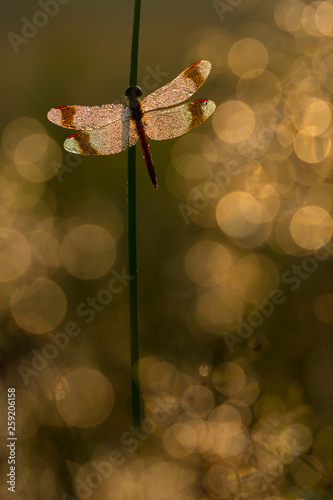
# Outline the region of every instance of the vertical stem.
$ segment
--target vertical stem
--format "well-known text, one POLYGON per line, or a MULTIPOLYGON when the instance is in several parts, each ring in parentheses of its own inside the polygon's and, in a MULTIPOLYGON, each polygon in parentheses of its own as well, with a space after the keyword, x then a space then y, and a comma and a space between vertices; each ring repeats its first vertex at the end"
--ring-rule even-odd
POLYGON ((140 22, 141 0, 135 0, 133 25, 132 36, 131 59, 130 66, 130 85, 137 85, 137 78, 138 58, 139 38, 140 22))
MULTIPOLYGON (((128 244, 129 266, 129 274, 132 278, 129 282, 130 333, 131 355, 131 367, 132 379, 131 383, 132 397, 132 421, 134 427, 140 426, 140 419, 141 409, 138 367, 139 353, 138 324, 137 299, 137 270, 136 225, 136 148, 134 146, 128 149, 128 244), (133 377, 135 369, 135 380, 133 377)), ((137 85, 138 54, 140 19, 141 0, 135 0, 134 13, 130 70, 130 85, 137 85)))

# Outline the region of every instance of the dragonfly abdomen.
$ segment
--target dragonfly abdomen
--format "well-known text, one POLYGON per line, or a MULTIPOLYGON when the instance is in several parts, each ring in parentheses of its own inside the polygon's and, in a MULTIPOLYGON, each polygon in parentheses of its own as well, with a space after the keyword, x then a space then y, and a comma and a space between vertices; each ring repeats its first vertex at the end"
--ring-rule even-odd
POLYGON ((143 153, 149 176, 153 184, 155 189, 158 189, 158 184, 156 174, 151 153, 145 132, 143 123, 140 119, 140 121, 136 121, 136 126, 143 153))

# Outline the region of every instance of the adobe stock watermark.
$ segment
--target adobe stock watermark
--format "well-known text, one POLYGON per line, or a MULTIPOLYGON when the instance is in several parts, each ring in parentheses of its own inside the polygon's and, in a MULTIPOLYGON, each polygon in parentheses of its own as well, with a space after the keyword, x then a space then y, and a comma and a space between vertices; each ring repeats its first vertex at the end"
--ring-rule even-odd
POLYGON ((22 25, 19 34, 12 32, 7 33, 7 37, 15 53, 18 54, 22 45, 25 45, 38 34, 39 30, 47 25, 50 19, 55 17, 59 13, 60 6, 68 4, 71 0, 38 0, 38 6, 42 9, 35 12, 32 17, 31 20, 26 17, 21 17, 22 25))
MULTIPOLYGON (((225 168, 217 171, 209 172, 210 179, 198 188, 196 186, 191 192, 192 196, 191 203, 179 203, 178 208, 186 224, 191 223, 191 216, 196 216, 209 205, 210 201, 216 199, 222 194, 224 189, 230 184, 232 177, 239 175, 242 171, 241 163, 235 160, 226 163, 225 168)), ((273 140, 278 127, 278 118, 283 119, 284 117, 278 110, 274 109, 272 118, 268 126, 261 129, 256 136, 251 136, 246 140, 238 144, 238 152, 248 160, 256 160, 273 140)))
MULTIPOLYGON (((170 73, 168 72, 161 71, 160 64, 157 64, 155 69, 151 68, 148 64, 145 68, 146 73, 142 80, 142 83, 138 84, 142 91, 148 93, 157 89, 163 83, 170 73)), ((128 99, 124 93, 120 95, 120 99, 114 100, 112 104, 128 103, 128 99)))
POLYGON ((133 453, 139 449, 141 443, 145 441, 156 431, 158 424, 165 423, 170 416, 175 415, 173 408, 175 404, 170 396, 165 400, 155 399, 156 405, 152 413, 152 418, 147 417, 142 420, 141 425, 136 427, 132 426, 129 430, 121 434, 120 442, 125 451, 114 450, 109 453, 106 460, 100 461, 94 461, 89 464, 90 471, 85 475, 76 476, 73 483, 74 497, 66 493, 61 494, 61 500, 88 500, 94 491, 98 489, 111 475, 117 466, 118 468, 126 462, 125 452, 133 453))
POLYGON ((214 0, 213 2, 213 6, 221 22, 225 21, 225 14, 228 14, 234 11, 236 7, 237 7, 244 1, 242 0, 224 0, 226 1, 218 0, 214 0))
POLYGON ((191 216, 197 215, 205 208, 209 205, 210 201, 219 197, 223 190, 230 182, 232 176, 238 175, 241 171, 241 167, 239 163, 235 161, 231 161, 226 164, 225 169, 214 172, 210 172, 209 176, 212 180, 206 182, 201 189, 196 187, 191 191, 192 195, 191 204, 187 203, 179 203, 178 208, 186 224, 191 223, 191 216))
MULTIPOLYGON (((64 325, 63 331, 54 333, 50 332, 46 335, 51 341, 39 349, 31 349, 32 356, 29 362, 21 363, 16 367, 22 379, 25 386, 28 386, 32 379, 38 376, 48 365, 50 360, 54 360, 58 356, 59 352, 67 347, 71 338, 77 337, 82 331, 82 329, 78 322, 71 320, 64 325)), ((95 297, 88 297, 76 307, 76 313, 79 317, 84 318, 84 323, 89 324, 94 320, 97 314, 103 311, 113 300, 113 296, 119 294, 127 287, 129 282, 133 277, 126 274, 125 268, 119 273, 115 270, 111 271, 112 278, 110 279, 105 288, 100 289, 97 293, 95 297)))
POLYGON ((65 160, 65 164, 57 162, 58 161, 53 161, 51 165, 55 172, 55 175, 59 181, 59 182, 63 182, 63 177, 65 174, 73 172, 73 170, 77 167, 82 163, 82 159, 81 155, 79 155, 72 153, 68 153, 66 156, 65 160))
MULTIPOLYGON (((264 320, 272 316, 276 307, 282 305, 288 298, 281 289, 275 289, 272 293, 269 299, 261 302, 254 303, 257 309, 248 314, 245 319, 240 317, 238 326, 233 333, 226 332, 223 336, 229 351, 233 354, 235 345, 244 343, 245 339, 249 338, 257 328, 263 324, 264 320)), ((312 255, 303 258, 300 264, 293 264, 290 269, 284 272, 281 277, 281 282, 288 286, 290 291, 295 292, 300 286, 302 282, 308 279, 318 268, 319 262, 322 262, 333 256, 333 242, 331 241, 317 250, 312 255)))
POLYGON ((274 108, 273 112, 273 116, 269 123, 267 127, 262 127, 256 134, 252 134, 245 140, 238 144, 237 149, 240 154, 250 160, 254 160, 258 158, 266 150, 269 145, 273 140, 279 126, 278 119, 282 121, 285 117, 278 110, 274 108))

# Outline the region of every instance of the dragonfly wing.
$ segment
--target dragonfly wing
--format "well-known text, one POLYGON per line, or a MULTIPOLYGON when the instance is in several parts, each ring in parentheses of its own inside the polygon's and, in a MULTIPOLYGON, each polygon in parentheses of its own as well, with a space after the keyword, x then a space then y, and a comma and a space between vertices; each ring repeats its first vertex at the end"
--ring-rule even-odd
POLYGON ((64 147, 67 151, 78 154, 87 155, 107 155, 114 154, 126 149, 136 143, 138 139, 135 123, 129 118, 110 123, 103 127, 91 130, 82 130, 66 139, 64 147))
POLYGON ((200 61, 193 64, 186 69, 171 82, 148 95, 142 102, 143 111, 146 112, 153 109, 166 107, 177 104, 187 99, 196 92, 196 91, 204 82, 210 73, 211 65, 209 61, 200 61))
POLYGON ((205 99, 201 99, 168 109, 152 111, 148 112, 145 116, 145 132, 151 139, 158 140, 170 139, 184 134, 204 121, 215 111, 216 107, 215 103, 213 101, 205 99))
POLYGON ((80 130, 90 130, 102 127, 117 120, 130 116, 130 111, 128 107, 121 104, 107 104, 109 105, 95 106, 81 106, 77 105, 61 106, 53 108, 49 111, 47 116, 50 121, 62 127, 80 130))

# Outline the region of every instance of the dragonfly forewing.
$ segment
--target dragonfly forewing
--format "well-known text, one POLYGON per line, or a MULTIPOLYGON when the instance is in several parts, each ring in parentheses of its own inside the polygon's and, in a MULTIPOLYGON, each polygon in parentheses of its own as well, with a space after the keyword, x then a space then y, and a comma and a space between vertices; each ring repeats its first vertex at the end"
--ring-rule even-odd
POLYGON ((211 69, 211 63, 208 61, 201 61, 192 64, 173 80, 169 83, 148 95, 142 102, 142 108, 144 112, 154 109, 162 108, 178 104, 189 98, 198 90, 208 77, 211 69))
POLYGON ((108 124, 131 115, 128 107, 121 104, 107 104, 109 105, 93 106, 87 106, 75 105, 61 106, 53 108, 49 111, 47 116, 50 121, 65 128, 80 130, 90 130, 105 126, 108 124))

